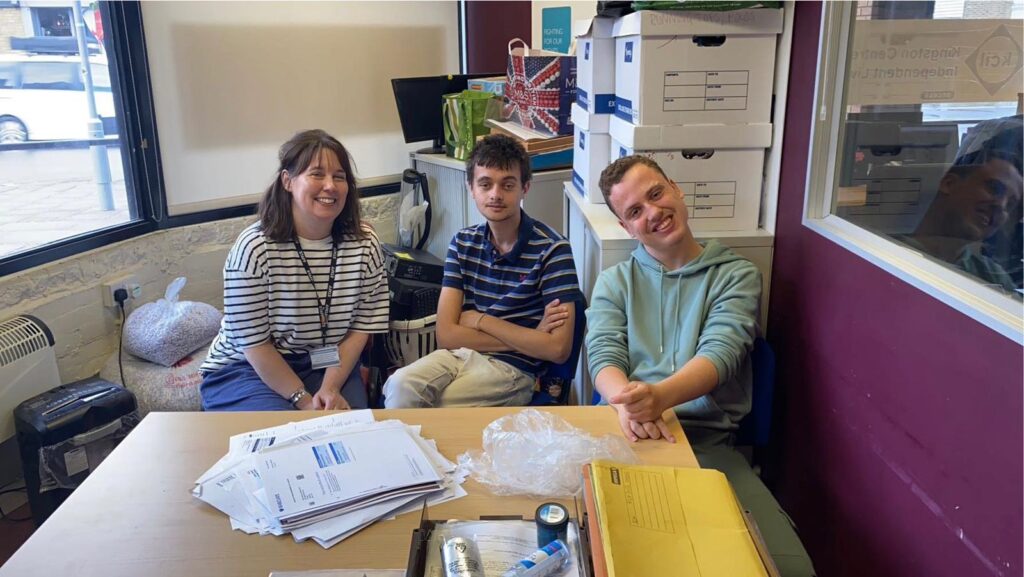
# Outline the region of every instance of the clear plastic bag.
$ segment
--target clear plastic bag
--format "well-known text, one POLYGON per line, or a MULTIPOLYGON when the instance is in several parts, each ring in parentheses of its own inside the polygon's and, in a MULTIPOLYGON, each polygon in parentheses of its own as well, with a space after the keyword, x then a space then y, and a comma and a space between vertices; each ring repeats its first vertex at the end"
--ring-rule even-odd
POLYGON ((205 303, 178 300, 179 294, 186 283, 185 277, 178 277, 168 285, 163 299, 143 305, 129 315, 124 327, 124 341, 125 351, 150 362, 169 367, 214 338, 219 331, 222 314, 214 307, 205 303))
POLYGON ((106 424, 53 445, 39 447, 39 465, 40 493, 56 489, 75 489, 110 453, 131 431, 139 422, 138 412, 132 412, 106 424))
POLYGON ((399 211, 399 245, 408 248, 415 248, 423 234, 427 209, 430 203, 424 202, 416 206, 415 201, 416 192, 414 187, 406 193, 402 199, 399 211))
POLYGON ((499 418, 488 425, 483 432, 483 450, 468 451, 458 457, 459 466, 497 495, 527 495, 535 497, 567 497, 579 494, 581 488, 582 466, 598 458, 629 464, 640 462, 622 435, 608 435, 598 438, 592 436, 551 413, 534 409, 526 409, 517 413, 499 418))

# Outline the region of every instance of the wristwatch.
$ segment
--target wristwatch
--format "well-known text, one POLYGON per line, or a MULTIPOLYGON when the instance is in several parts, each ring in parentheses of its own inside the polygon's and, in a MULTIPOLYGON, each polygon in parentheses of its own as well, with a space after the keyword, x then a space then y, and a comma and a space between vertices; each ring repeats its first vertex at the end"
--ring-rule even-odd
POLYGON ((289 402, 293 407, 297 407, 298 403, 304 398, 310 395, 303 386, 294 392, 289 398, 289 402))

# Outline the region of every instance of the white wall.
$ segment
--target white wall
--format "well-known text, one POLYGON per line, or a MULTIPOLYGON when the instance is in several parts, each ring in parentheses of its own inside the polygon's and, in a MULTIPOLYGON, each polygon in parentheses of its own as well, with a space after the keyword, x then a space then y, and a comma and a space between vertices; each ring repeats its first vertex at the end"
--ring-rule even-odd
POLYGON ((390 78, 441 74, 459 71, 457 3, 449 2, 143 2, 142 8, 163 168, 171 215, 253 202, 273 176, 278 147, 299 129, 324 128, 349 148, 361 179, 395 176, 408 166, 407 152, 424 144, 404 144, 390 83, 390 78))

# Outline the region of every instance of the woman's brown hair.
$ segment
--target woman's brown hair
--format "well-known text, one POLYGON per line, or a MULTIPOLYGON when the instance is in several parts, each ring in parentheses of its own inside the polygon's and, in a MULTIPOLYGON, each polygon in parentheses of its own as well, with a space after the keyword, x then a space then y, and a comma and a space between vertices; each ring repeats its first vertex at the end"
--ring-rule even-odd
POLYGON ((299 132, 281 146, 279 153, 279 165, 273 182, 264 193, 258 205, 258 215, 264 235, 276 242, 291 241, 297 237, 292 212, 292 195, 284 187, 281 176, 285 170, 294 177, 302 173, 316 160, 324 149, 334 152, 343 168, 348 189, 344 207, 332 226, 332 237, 338 242, 346 235, 354 235, 361 238, 367 235, 361 224, 359 196, 351 159, 347 151, 339 141, 324 131, 318 129, 299 132))

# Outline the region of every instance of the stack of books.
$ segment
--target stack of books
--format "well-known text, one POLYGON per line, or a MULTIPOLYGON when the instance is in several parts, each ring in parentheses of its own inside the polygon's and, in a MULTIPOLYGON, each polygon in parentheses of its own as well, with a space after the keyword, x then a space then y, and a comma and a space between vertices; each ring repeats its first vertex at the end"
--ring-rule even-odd
POLYGON ((530 129, 511 121, 501 121, 494 119, 490 119, 485 122, 491 128, 491 134, 503 134, 516 139, 522 144, 530 156, 532 170, 542 170, 571 167, 573 159, 573 135, 552 136, 530 129))
POLYGON ((229 443, 229 453, 196 481, 192 494, 228 515, 233 529, 251 533, 279 535, 291 533, 297 542, 312 539, 326 549, 379 520, 421 509, 424 503, 434 504, 465 496, 461 485, 465 476, 456 476, 455 465, 440 454, 432 441, 420 437, 419 429, 396 420, 374 422, 371 410, 347 412, 233 436, 229 443))

